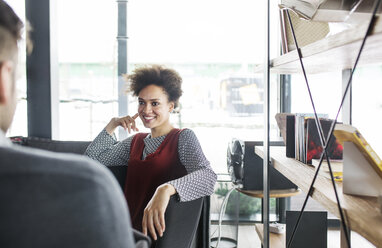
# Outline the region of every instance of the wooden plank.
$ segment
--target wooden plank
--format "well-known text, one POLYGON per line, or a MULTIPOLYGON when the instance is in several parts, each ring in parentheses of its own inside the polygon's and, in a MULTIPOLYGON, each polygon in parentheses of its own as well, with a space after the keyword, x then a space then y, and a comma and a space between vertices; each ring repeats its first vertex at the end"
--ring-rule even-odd
MULTIPOLYGON (((337 189, 342 207, 350 228, 355 231, 378 247, 382 247, 382 217, 376 197, 365 197, 342 194, 342 182, 336 182, 337 189)), ((296 184, 301 189, 305 192, 307 192, 314 176, 315 168, 311 166, 302 163, 294 159, 288 158, 285 155, 285 147, 270 147, 270 154, 274 167, 290 180, 296 184)), ((335 196, 330 179, 327 177, 326 172, 320 170, 320 172, 316 180, 312 197, 319 202, 329 211, 340 218, 338 210, 335 196)), ((255 153, 262 157, 263 157, 263 152, 262 147, 255 147, 255 153)))
MULTIPOLYGON (((338 71, 352 68, 360 47, 363 38, 367 30, 368 22, 364 22, 355 27, 344 31, 313 43, 301 48, 301 52, 303 57, 303 62, 307 73, 318 73, 332 71, 338 71)), ((372 35, 368 37, 359 62, 360 65, 379 63, 382 61, 382 50, 380 46, 382 42, 382 21, 378 20, 373 30, 372 35)), ((301 68, 296 49, 293 51, 271 60, 271 71, 276 73, 283 74, 302 73, 301 68)), ((260 65, 255 68, 255 72, 261 72, 263 69, 263 65, 260 65)))
MULTIPOLYGON (((286 246, 286 237, 285 233, 278 234, 276 233, 271 233, 270 231, 269 235, 270 243, 270 247, 283 248, 287 247, 286 246)), ((261 242, 263 245, 263 224, 255 224, 255 228, 261 242)))
MULTIPOLYGON (((270 198, 280 198, 291 197, 297 195, 301 192, 299 189, 297 189, 291 188, 293 189, 277 190, 270 190, 270 198)), ((263 190, 246 190, 240 189, 238 188, 237 190, 242 193, 249 196, 257 198, 263 198, 263 190)))

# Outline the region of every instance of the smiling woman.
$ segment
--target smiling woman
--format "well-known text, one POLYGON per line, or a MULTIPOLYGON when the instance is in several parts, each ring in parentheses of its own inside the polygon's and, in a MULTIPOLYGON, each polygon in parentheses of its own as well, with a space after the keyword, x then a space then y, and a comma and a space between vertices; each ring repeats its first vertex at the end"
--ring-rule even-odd
POLYGON ((169 119, 169 115, 178 105, 178 101, 182 94, 181 83, 182 85, 182 79, 176 71, 159 65, 155 65, 151 66, 141 67, 135 70, 133 74, 127 77, 130 84, 130 91, 132 91, 134 96, 138 96, 139 107, 138 108, 138 113, 145 127, 151 129, 151 134, 153 138, 167 134, 173 128, 170 124, 169 119))
POLYGON ((174 102, 169 102, 166 95, 164 90, 160 87, 155 85, 149 85, 140 91, 138 100, 139 102, 138 113, 145 127, 151 129, 151 134, 153 138, 158 137, 166 134, 173 128, 169 122, 169 116, 174 108, 174 102))
POLYGON ((165 229, 164 214, 171 195, 177 194, 180 201, 190 201, 213 193, 216 176, 204 154, 197 138, 191 129, 176 129, 170 123, 170 114, 177 105, 182 92, 181 87, 182 79, 175 70, 156 65, 137 68, 128 78, 133 95, 138 96, 138 113, 133 116, 129 116, 113 118, 105 128, 88 147, 86 154, 90 157, 106 165, 128 166, 126 183, 124 192, 128 203, 134 228, 150 234, 156 241, 157 235, 162 236, 165 229), (116 127, 121 126, 130 132, 137 131, 136 120, 138 115, 146 128, 150 128, 150 133, 138 133, 120 142, 116 141, 113 134, 116 127))

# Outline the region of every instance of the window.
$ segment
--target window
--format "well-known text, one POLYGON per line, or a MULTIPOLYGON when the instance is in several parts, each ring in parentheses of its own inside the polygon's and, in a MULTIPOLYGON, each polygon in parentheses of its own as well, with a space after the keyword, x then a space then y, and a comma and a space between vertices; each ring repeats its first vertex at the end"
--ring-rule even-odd
MULTIPOLYGON (((130 1, 128 6, 129 58, 129 69, 130 73, 137 65, 156 63, 164 64, 173 68, 179 72, 183 79, 183 89, 184 93, 180 101, 181 107, 180 114, 172 116, 174 125, 191 128, 196 132, 207 157, 210 161, 215 171, 219 173, 226 173, 226 151, 228 142, 234 137, 246 140, 263 140, 263 91, 262 74, 254 75, 254 69, 255 65, 263 62, 263 38, 265 17, 260 3, 246 0, 236 1, 177 1, 163 0, 159 1, 145 0, 143 1, 130 1)), ((129 105, 130 114, 135 115, 136 107, 129 105)), ((274 138, 278 133, 274 128, 274 138)), ((274 113, 276 113, 276 104, 274 104, 274 113)), ((277 99, 275 94, 272 99, 277 99)))
MULTIPOLYGON (((264 132, 263 102, 264 97, 263 74, 254 74, 254 66, 264 62, 264 6, 259 2, 249 0, 229 1, 201 1, 139 0, 141 1, 129 1, 128 10, 128 29, 129 43, 128 47, 129 73, 141 64, 164 64, 178 71, 183 79, 183 95, 180 100, 180 113, 172 115, 172 122, 176 127, 190 128, 196 133, 205 154, 215 172, 219 174, 227 174, 226 156, 228 144, 232 138, 247 140, 263 140, 264 132)), ((221 179, 216 185, 214 194, 211 198, 211 218, 213 225, 211 229, 211 237, 216 237, 216 225, 223 198, 230 188, 230 183, 221 179)), ((240 222, 261 221, 261 200, 240 195, 241 205, 240 222)), ((273 141, 279 138, 274 117, 277 110, 277 76, 272 74, 271 135, 273 141)), ((235 193, 232 194, 223 220, 230 222, 234 208, 235 193)), ((136 99, 129 97, 129 115, 136 113, 136 99)), ((276 220, 276 202, 273 198, 271 202, 272 219, 276 220)), ((277 23, 273 23, 271 36, 276 37, 277 23)), ((274 49, 278 47, 277 39, 272 39, 274 49)), ((140 130, 148 132, 141 124, 140 130)), ((275 57, 277 48, 272 53, 275 57)), ((271 14, 278 15, 276 10, 271 14)), ((276 16, 273 20, 280 19, 276 16)), ((223 235, 229 235, 223 231, 223 235)))
POLYGON ((99 133, 112 117, 117 116, 118 100, 117 55, 117 2, 105 0, 95 2, 89 0, 79 1, 70 0, 66 1, 57 1, 57 31, 59 74, 59 140, 91 140, 99 133))

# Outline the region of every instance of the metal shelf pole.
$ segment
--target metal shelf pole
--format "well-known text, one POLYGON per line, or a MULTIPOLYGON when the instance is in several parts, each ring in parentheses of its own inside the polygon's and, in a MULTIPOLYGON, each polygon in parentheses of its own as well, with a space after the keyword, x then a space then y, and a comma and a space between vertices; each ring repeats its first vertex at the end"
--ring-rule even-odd
POLYGON ((264 148, 263 181, 264 198, 263 203, 263 247, 268 248, 269 246, 269 189, 269 139, 269 132, 270 102, 270 44, 269 40, 270 36, 270 0, 266 0, 265 21, 266 25, 265 34, 265 42, 264 81, 264 144, 264 148))

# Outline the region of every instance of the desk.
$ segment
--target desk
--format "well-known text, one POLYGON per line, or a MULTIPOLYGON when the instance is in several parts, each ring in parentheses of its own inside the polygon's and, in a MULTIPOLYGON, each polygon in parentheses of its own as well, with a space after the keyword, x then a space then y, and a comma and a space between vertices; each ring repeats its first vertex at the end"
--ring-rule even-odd
MULTIPOLYGON (((365 197, 342 194, 342 182, 336 182, 338 192, 340 201, 349 226, 351 230, 355 231, 378 247, 382 247, 382 217, 376 197, 365 197)), ((307 192, 314 176, 315 168, 311 166, 302 163, 294 159, 285 157, 285 147, 270 147, 270 156, 274 167, 290 180, 296 184, 302 191, 307 192)), ((326 172, 320 170, 320 172, 316 180, 312 197, 316 200, 328 210, 339 218, 339 214, 335 196, 330 179, 327 177, 326 172)), ((255 147, 255 153, 262 157, 264 156, 263 147, 255 147)))

